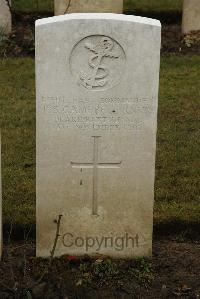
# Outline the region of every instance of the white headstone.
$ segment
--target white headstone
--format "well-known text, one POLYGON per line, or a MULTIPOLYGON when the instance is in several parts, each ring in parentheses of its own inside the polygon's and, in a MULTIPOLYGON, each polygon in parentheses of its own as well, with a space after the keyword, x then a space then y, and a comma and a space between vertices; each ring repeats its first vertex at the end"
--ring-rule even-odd
MULTIPOLYGON (((11 31, 11 13, 9 8, 8 1, 4 0, 0 0, 0 33, 7 34, 9 34, 11 31)), ((10 2, 11 4, 11 1, 10 2)))
POLYGON ((191 33, 193 31, 200 31, 200 0, 184 0, 183 5, 183 13, 182 28, 182 32, 185 34, 191 33))
POLYGON ((161 25, 159 21, 140 17, 111 14, 71 14, 36 21, 36 79, 37 101, 37 248, 37 256, 49 256, 56 234, 55 219, 62 215, 60 236, 57 246, 56 255, 69 254, 79 255, 86 254, 101 254, 116 257, 131 257, 151 255, 152 243, 154 184, 159 71, 161 25))
POLYGON ((71 0, 68 1, 64 0, 54 0, 54 11, 55 15, 59 15, 67 13, 108 13, 106 12, 113 13, 122 13, 123 11, 123 0, 71 0))

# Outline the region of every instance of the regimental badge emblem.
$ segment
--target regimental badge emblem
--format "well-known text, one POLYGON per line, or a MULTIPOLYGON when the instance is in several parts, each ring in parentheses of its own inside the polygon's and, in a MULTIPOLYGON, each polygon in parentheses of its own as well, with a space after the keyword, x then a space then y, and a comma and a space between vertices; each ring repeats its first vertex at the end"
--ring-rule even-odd
POLYGON ((106 37, 102 37, 100 41, 96 44, 92 44, 88 43, 85 44, 85 48, 91 51, 91 55, 89 59, 88 63, 91 68, 91 72, 87 74, 83 71, 81 71, 80 76, 81 83, 82 85, 89 89, 95 88, 93 87, 105 86, 108 80, 109 80, 108 75, 109 77, 109 71, 106 67, 102 62, 103 58, 110 58, 119 59, 120 55, 120 53, 114 52, 113 47, 114 47, 114 43, 110 38, 106 37))
POLYGON ((114 86, 120 82, 121 76, 124 70, 125 62, 125 55, 124 51, 117 41, 107 36, 98 36, 90 36, 80 41, 74 48, 71 55, 70 60, 70 64, 72 73, 75 77, 78 84, 89 90, 105 90, 114 86))

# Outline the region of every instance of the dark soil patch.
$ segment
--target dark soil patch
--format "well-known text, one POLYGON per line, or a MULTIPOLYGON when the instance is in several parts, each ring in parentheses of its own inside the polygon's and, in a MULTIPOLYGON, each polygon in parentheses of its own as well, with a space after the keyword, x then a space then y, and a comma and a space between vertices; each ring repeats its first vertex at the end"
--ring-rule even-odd
POLYGON ((181 33, 181 27, 182 26, 174 24, 176 25, 163 25, 162 30, 162 44, 161 53, 164 54, 168 54, 172 53, 177 54, 194 54, 199 55, 200 53, 200 31, 198 34, 198 42, 197 39, 197 34, 195 37, 196 39, 193 44, 186 45, 185 41, 184 43, 184 38, 181 33))
MULTIPOLYGON (((34 32, 34 26, 35 20, 41 18, 50 17, 51 15, 47 13, 42 14, 38 15, 37 13, 16 13, 13 17, 13 30, 11 34, 5 41, 1 42, 0 47, 0 57, 15 57, 30 56, 34 56, 35 49, 34 32)), ((165 23, 163 24, 162 31, 162 45, 161 52, 163 55, 173 53, 178 54, 200 54, 200 43, 195 43, 191 45, 186 45, 183 41, 183 37, 181 31, 180 21, 178 16, 174 16, 168 15, 168 19, 166 16, 164 19, 165 23), (176 24, 173 23, 177 20, 176 24)), ((155 17, 162 20, 163 16, 156 15, 155 17)))
POLYGON ((0 48, 0 56, 13 57, 34 56, 35 50, 35 22, 37 19, 49 17, 52 15, 46 14, 39 15, 36 13, 15 13, 13 16, 13 24, 12 31, 9 37, 5 39, 5 41, 0 48))
POLYGON ((36 286, 33 287, 34 283, 41 277, 48 262, 47 260, 35 258, 35 246, 31 243, 24 245, 20 243, 5 246, 3 259, 0 263, 0 298, 47 298, 80 299, 78 298, 91 299, 99 298, 106 299, 112 299, 117 298, 121 299, 138 298, 144 299, 173 298, 178 298, 197 299, 200 294, 200 265, 199 261, 200 251, 200 242, 184 242, 182 243, 170 240, 155 240, 153 250, 153 258, 147 261, 143 259, 136 261, 130 261, 92 260, 87 257, 80 259, 65 256, 59 259, 54 259, 52 266, 48 274, 41 279, 36 286))

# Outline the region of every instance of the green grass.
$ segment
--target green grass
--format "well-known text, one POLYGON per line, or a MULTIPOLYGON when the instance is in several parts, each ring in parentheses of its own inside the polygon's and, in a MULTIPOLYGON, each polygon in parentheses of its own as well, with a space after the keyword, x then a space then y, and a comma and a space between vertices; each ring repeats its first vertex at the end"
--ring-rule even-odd
POLYGON ((139 11, 142 12, 149 12, 147 11, 154 12, 170 12, 179 11, 179 13, 182 9, 182 0, 125 0, 124 3, 124 11, 128 13, 129 12, 139 11))
MULTIPOLYGON (((144 11, 144 12, 149 11, 156 11, 154 12, 164 11, 168 12, 169 11, 181 11, 182 7, 182 0, 124 0, 124 10, 127 12, 134 12, 135 10, 144 11)), ((31 12, 32 11, 46 11, 53 12, 53 0, 13 0, 12 2, 12 6, 15 11, 31 12)), ((75 1, 77 0, 73 0, 71 1, 75 1)))
POLYGON ((3 196, 4 200, 3 207, 5 218, 4 222, 14 222, 18 224, 32 223, 34 221, 35 207, 35 110, 34 77, 34 63, 33 59, 25 58, 27 59, 12 59, 0 61, 0 104, 1 102, 0 116, 2 132, 3 172, 3 196))
POLYGON ((200 214, 200 202, 199 185, 200 173, 199 169, 200 153, 200 137, 199 124, 198 120, 200 115, 199 111, 200 89, 200 71, 199 67, 200 61, 200 57, 178 57, 173 56, 162 58, 162 64, 160 80, 160 96, 158 122, 158 137, 156 173, 156 204, 155 216, 158 221, 174 220, 194 221, 198 221, 200 214))
POLYGON ((53 12, 53 0, 13 0, 12 3, 12 7, 14 11, 31 12, 40 12, 45 11, 54 13, 53 12))
MULTIPOLYGON (((199 222, 200 216, 200 202, 198 185, 200 177, 198 161, 200 161, 199 142, 199 129, 198 125, 200 92, 199 88, 200 82, 200 57, 194 56, 171 56, 162 58, 161 63, 160 90, 158 122, 157 155, 155 193, 155 223, 180 222, 199 222)), ((10 59, 0 60, 0 88, 1 118, 3 157, 3 197, 4 223, 12 222, 22 225, 35 223, 35 125, 34 60, 30 58, 10 59)))

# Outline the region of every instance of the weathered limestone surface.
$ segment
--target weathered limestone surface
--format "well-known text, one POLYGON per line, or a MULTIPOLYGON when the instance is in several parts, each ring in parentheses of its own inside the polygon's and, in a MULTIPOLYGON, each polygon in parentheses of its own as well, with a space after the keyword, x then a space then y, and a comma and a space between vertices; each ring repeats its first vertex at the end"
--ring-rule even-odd
POLYGON ((73 0, 69 1, 63 0, 54 0, 54 9, 55 15, 59 15, 67 13, 122 13, 123 11, 123 0, 113 0, 115 1, 109 0, 73 0))
POLYGON ((196 31, 200 30, 200 0, 184 0, 183 5, 183 13, 182 28, 182 32, 185 34, 187 34, 191 32, 192 31, 196 31))
POLYGON ((70 14, 36 21, 36 79, 37 103, 37 256, 48 256, 53 245, 56 232, 55 219, 62 215, 60 231, 56 255, 69 254, 77 255, 88 254, 101 254, 117 257, 151 256, 153 215, 155 160, 158 94, 161 26, 159 21, 140 17, 111 14, 70 14))
MULTIPOLYGON (((4 34, 9 34, 11 31, 11 15, 8 4, 6 0, 0 0, 0 32, 4 34)), ((11 4, 11 1, 10 2, 11 4)))

